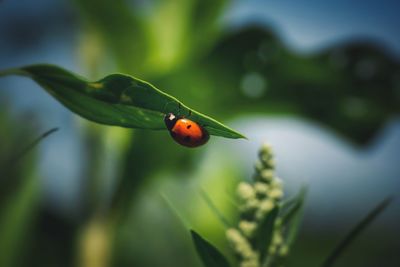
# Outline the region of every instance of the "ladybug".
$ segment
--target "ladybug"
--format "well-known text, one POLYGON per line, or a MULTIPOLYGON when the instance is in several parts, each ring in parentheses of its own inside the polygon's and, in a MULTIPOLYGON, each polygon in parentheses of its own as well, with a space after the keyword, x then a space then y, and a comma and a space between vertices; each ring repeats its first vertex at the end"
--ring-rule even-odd
POLYGON ((164 121, 168 130, 169 130, 171 137, 178 143, 184 146, 192 148, 200 146, 206 143, 209 139, 209 134, 202 126, 197 123, 182 116, 178 116, 172 113, 168 113, 164 118, 164 121))

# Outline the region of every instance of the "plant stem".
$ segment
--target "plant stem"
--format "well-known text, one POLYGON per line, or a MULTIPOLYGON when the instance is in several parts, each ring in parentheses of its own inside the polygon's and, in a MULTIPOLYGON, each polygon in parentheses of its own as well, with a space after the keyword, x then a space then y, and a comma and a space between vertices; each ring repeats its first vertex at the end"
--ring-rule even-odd
POLYGON ((392 197, 387 197, 372 210, 354 227, 336 247, 322 264, 321 267, 329 267, 333 265, 339 257, 344 251, 355 239, 384 209, 389 205, 392 200, 392 197))

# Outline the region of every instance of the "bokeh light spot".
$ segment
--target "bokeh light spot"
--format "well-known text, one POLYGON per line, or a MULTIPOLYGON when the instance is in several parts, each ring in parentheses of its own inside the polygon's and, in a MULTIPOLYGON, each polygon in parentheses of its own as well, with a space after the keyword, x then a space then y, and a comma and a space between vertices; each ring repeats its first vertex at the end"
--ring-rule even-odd
POLYGON ((258 73, 252 72, 254 73, 249 73, 244 76, 243 77, 241 83, 241 89, 245 96, 249 97, 250 98, 258 98, 262 96, 265 92, 267 88, 267 82, 265 78, 261 75, 258 73))
POLYGON ((346 99, 343 104, 343 108, 346 115, 352 118, 361 118, 365 116, 368 112, 368 106, 366 102, 362 99, 354 97, 353 97, 346 99))

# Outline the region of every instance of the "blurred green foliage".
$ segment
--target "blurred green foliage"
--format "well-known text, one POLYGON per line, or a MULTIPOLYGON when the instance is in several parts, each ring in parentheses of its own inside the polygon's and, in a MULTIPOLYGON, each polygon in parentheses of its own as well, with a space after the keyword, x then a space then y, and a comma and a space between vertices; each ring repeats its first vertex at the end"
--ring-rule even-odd
MULTIPOLYGON (((379 47, 363 43, 348 43, 332 47, 313 55, 300 55, 286 48, 273 33, 258 25, 245 28, 227 30, 222 27, 221 20, 229 1, 178 0, 174 1, 74 0, 74 6, 79 16, 81 34, 77 49, 87 76, 94 80, 111 72, 123 72, 151 82, 195 109, 207 111, 210 116, 226 121, 235 117, 239 109, 241 115, 258 114, 304 116, 330 128, 358 144, 366 144, 389 118, 400 112, 400 65, 379 47)), ((77 216, 69 216, 39 203, 39 191, 34 166, 25 166, 14 170, 11 176, 13 194, 1 193, 0 248, 0 266, 42 266, 200 266, 186 230, 174 216, 158 193, 146 189, 168 191, 173 203, 196 228, 208 234, 218 247, 227 247, 219 224, 211 219, 202 198, 194 194, 201 184, 197 181, 205 177, 213 181, 207 191, 228 216, 235 217, 234 208, 224 196, 227 188, 231 189, 241 174, 233 165, 221 170, 216 166, 208 169, 203 166, 202 149, 194 151, 179 147, 164 132, 130 131, 83 123, 88 161, 82 177, 82 202, 77 216), (112 186, 106 183, 104 176, 110 172, 112 177, 112 186)), ((20 147, 21 133, 8 133, 12 141, 4 137, 7 131, 21 127, 2 118, 0 157, 2 163, 6 162, 6 158, 20 147)), ((320 255, 329 248, 325 245, 302 247, 313 256, 320 255)), ((313 264, 323 259, 302 256, 306 266, 313 264)), ((222 162, 227 159, 216 158, 207 154, 208 160, 222 162)), ((316 244, 322 243, 318 236, 314 236, 316 244)), ((288 262, 295 266, 299 262, 288 262)))
POLYGON ((0 123, 2 127, 0 134, 0 139, 2 143, 0 147, 0 244, 0 266, 17 266, 23 262, 23 260, 20 255, 27 252, 31 247, 27 241, 32 239, 32 224, 36 218, 39 209, 40 197, 40 188, 33 155, 29 155, 25 148, 30 144, 26 142, 31 136, 33 125, 27 124, 21 127, 14 122, 7 110, 5 105, 1 105, 0 112, 0 123))

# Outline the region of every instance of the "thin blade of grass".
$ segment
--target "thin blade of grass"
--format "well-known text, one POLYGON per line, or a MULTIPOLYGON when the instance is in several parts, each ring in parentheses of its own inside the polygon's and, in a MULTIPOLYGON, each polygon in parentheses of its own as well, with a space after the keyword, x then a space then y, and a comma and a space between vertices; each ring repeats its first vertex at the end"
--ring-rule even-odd
POLYGON ((374 219, 385 210, 385 208, 389 205, 393 198, 391 197, 387 197, 373 209, 360 221, 357 224, 334 249, 322 264, 321 267, 328 267, 332 266, 350 244, 361 234, 363 230, 365 230, 367 226, 371 224, 374 219))
POLYGON ((296 238, 302 221, 304 210, 305 199, 307 191, 307 187, 304 186, 300 191, 298 195, 296 204, 290 212, 283 216, 283 223, 287 228, 287 233, 285 239, 286 244, 290 247, 292 245, 296 238))
POLYGON ((289 200, 285 203, 283 204, 282 208, 283 212, 282 217, 282 224, 285 225, 291 222, 294 218, 299 212, 303 205, 307 190, 304 186, 300 191, 294 198, 289 200))
POLYGON ((13 166, 17 163, 26 155, 37 145, 44 139, 49 136, 53 133, 59 130, 57 129, 59 128, 53 128, 45 132, 38 137, 24 148, 24 149, 20 151, 6 162, 6 166, 8 167, 13 166))
POLYGON ((232 225, 229 221, 216 206, 212 200, 203 188, 200 191, 200 194, 203 199, 211 210, 216 216, 223 225, 227 228, 233 227, 232 226, 232 225))
POLYGON ((161 193, 160 194, 160 195, 170 209, 173 213, 176 216, 186 229, 192 228, 190 223, 181 213, 178 209, 179 208, 175 207, 168 197, 165 194, 161 193))

